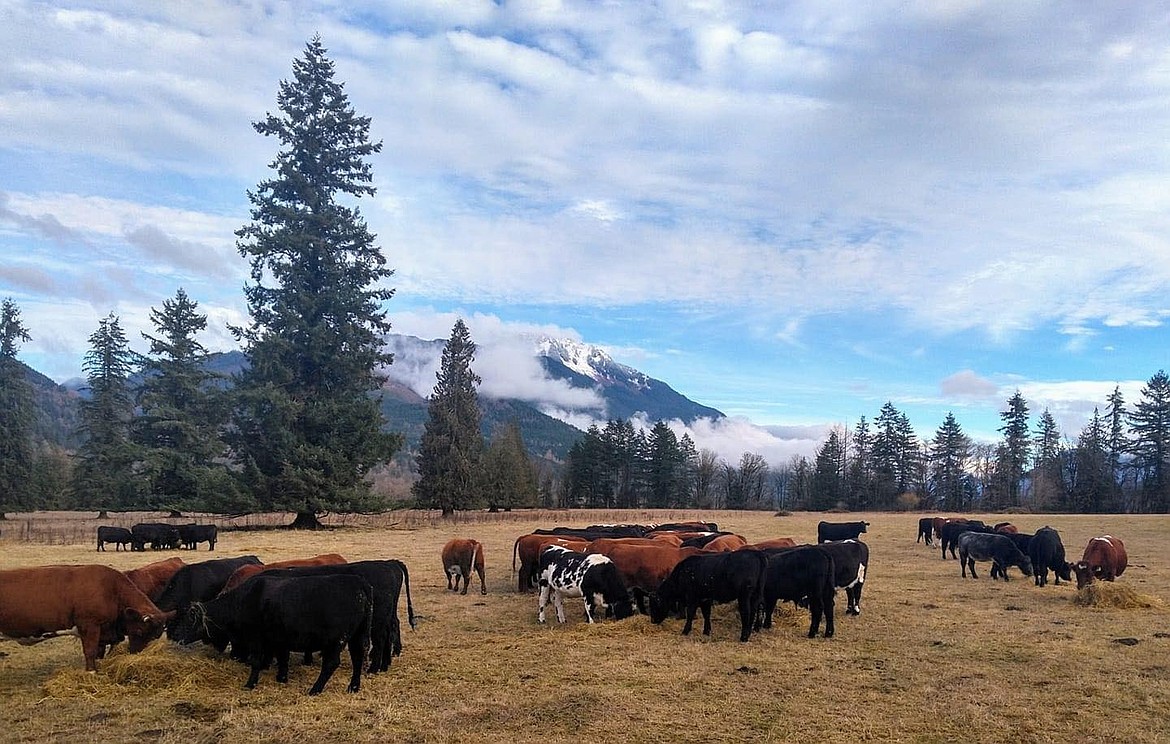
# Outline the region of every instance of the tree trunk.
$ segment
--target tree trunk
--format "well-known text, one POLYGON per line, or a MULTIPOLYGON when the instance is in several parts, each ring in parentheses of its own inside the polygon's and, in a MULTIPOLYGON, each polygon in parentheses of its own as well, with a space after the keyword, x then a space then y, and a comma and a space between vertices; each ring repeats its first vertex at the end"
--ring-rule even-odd
POLYGON ((453 507, 444 505, 442 508, 441 518, 446 518, 454 516, 455 511, 453 507))
POLYGON ((102 509, 104 510, 100 510, 99 514, 97 515, 97 519, 109 519, 108 513, 107 510, 102 509))
POLYGON ((312 512, 306 512, 302 511, 297 513, 295 520, 290 526, 291 529, 301 529, 316 530, 323 529, 324 525, 318 520, 316 513, 312 512))
POLYGON ((168 514, 168 518, 182 518, 183 516, 179 510, 175 509, 171 509, 168 514))

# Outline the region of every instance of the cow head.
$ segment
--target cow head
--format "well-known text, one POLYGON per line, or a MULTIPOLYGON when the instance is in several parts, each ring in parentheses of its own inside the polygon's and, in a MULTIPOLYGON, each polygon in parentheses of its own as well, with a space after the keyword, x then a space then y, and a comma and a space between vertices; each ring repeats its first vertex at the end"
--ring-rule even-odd
POLYGON ((1017 564, 1024 576, 1029 577, 1033 576, 1033 566, 1030 557, 1025 554, 1017 564))
POLYGON ((1071 573, 1073 564, 1068 562, 1064 562, 1054 568, 1054 571, 1059 578, 1064 581, 1072 582, 1071 573))
POLYGON ((132 653, 140 652, 152 641, 161 636, 166 623, 174 617, 174 611, 163 613, 142 613, 135 609, 127 607, 123 612, 121 620, 128 640, 128 650, 132 653))
POLYGON ((1075 563, 1071 564, 1071 568, 1076 577, 1077 586, 1078 590, 1083 588, 1094 581, 1093 571, 1087 562, 1082 560, 1075 563))
POLYGON ((652 592, 647 595, 647 606, 650 619, 653 624, 661 624, 665 619, 670 610, 669 603, 663 601, 661 597, 655 592, 652 592))
POLYGON ((176 618, 175 622, 168 626, 168 636, 171 640, 184 645, 205 639, 207 635, 206 630, 206 614, 202 603, 196 602, 188 606, 184 612, 176 618))

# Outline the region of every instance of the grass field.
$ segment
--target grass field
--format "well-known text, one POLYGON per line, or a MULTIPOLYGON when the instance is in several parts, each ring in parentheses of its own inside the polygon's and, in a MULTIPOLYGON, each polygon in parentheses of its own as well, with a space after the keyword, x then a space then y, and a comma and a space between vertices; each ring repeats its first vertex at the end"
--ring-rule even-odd
POLYGON ((162 639, 137 656, 115 650, 94 675, 84 672, 80 644, 74 637, 28 646, 0 643, 0 741, 320 742, 796 741, 1143 742, 1170 741, 1170 570, 1163 559, 1170 516, 1011 516, 1023 532, 1049 524, 1060 531, 1071 560, 1077 559, 1089 537, 1109 532, 1125 540, 1131 566, 1116 584, 1134 589, 1153 606, 1131 609, 1075 605, 1075 586, 1037 588, 1012 568, 1010 583, 979 579, 960 579, 958 563, 914 542, 918 514, 837 515, 836 519, 868 519, 871 562, 859 618, 844 616, 844 593, 838 593, 837 637, 807 639, 808 612, 783 609, 774 628, 741 643, 732 606, 716 608, 712 637, 680 636, 681 620, 653 627, 644 616, 587 626, 579 602, 567 603, 568 624, 537 625, 535 595, 517 595, 510 565, 513 539, 538 527, 703 518, 752 540, 785 536, 812 542, 820 515, 737 512, 527 512, 467 515, 451 523, 415 511, 360 520, 323 532, 237 531, 223 533, 216 552, 96 553, 92 540, 98 521, 75 515, 19 515, 0 525, 0 567, 101 562, 123 570, 175 554, 189 561, 253 553, 267 561, 338 551, 351 560, 396 556, 409 564, 418 630, 404 629, 404 650, 387 674, 364 678, 361 692, 347 695, 348 658, 320 697, 305 696, 317 670, 294 667, 288 686, 278 685, 267 671, 254 692, 242 689, 248 670, 198 646, 182 649, 162 639), (489 595, 447 593, 438 554, 444 541, 460 535, 485 542, 489 595))

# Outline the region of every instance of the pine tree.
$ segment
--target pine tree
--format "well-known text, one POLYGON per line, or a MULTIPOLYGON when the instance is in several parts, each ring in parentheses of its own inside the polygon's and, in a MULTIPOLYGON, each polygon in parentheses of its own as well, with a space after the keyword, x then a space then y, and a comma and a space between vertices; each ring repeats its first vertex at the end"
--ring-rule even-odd
POLYGON ((1109 461, 1111 490, 1109 501, 1118 505, 1122 504, 1126 470, 1123 458, 1129 448, 1125 426, 1128 415, 1119 385, 1114 390, 1107 399, 1108 405, 1107 413, 1109 422, 1106 449, 1109 461))
POLYGON ((682 489, 681 482, 685 476, 683 455, 676 435, 665 422, 660 420, 655 423, 647 439, 647 451, 648 507, 653 508, 665 508, 675 505, 678 500, 678 495, 682 489))
POLYGON ((936 508, 945 511, 966 511, 971 508, 974 486, 967 469, 972 450, 972 441, 963 431, 951 412, 948 413, 936 433, 930 448, 930 470, 931 492, 934 496, 936 508))
POLYGON ((271 166, 276 175, 249 194, 252 221, 237 232, 239 252, 250 260, 252 284, 244 287, 252 322, 247 329, 232 329, 243 341, 250 366, 236 379, 235 454, 245 472, 251 473, 253 494, 260 509, 297 511, 295 526, 318 526, 316 515, 324 511, 360 511, 377 507, 367 476, 372 467, 387 460, 401 444, 401 437, 384 431, 378 391, 385 380, 379 370, 393 360, 383 349, 383 335, 391 329, 382 305, 394 294, 381 283, 393 275, 358 209, 341 202, 375 194, 367 157, 381 150, 381 143, 369 140, 370 118, 356 116, 319 38, 314 38, 293 65, 293 80, 282 81, 278 96, 279 116, 270 113, 253 127, 261 134, 278 138, 281 148, 271 166))
POLYGON ((531 507, 537 505, 538 495, 537 474, 523 441, 519 423, 512 421, 497 429, 487 448, 482 469, 482 490, 491 511, 506 510, 519 507, 531 507))
POLYGON ((1099 412, 1095 407, 1092 418, 1081 433, 1070 458, 1071 472, 1068 508, 1075 513, 1098 513, 1110 510, 1110 502, 1114 493, 1112 471, 1109 449, 1109 435, 1099 412))
POLYGON ((1035 465, 1033 471, 1033 502, 1038 509, 1049 509, 1058 508, 1067 502, 1067 490, 1064 483, 1063 470, 1065 459, 1065 453, 1058 427, 1050 411, 1046 408, 1040 416, 1034 441, 1035 453, 1035 465))
POLYGON ((872 459, 873 439, 866 416, 862 416, 854 429, 851 448, 846 457, 846 470, 845 483, 846 499, 850 509, 856 511, 862 511, 870 508, 874 495, 874 481, 872 469, 872 459))
POLYGON ((1001 412, 1000 417, 1005 424, 997 430, 1004 435, 998 451, 997 465, 998 481, 1002 491, 999 507, 1020 507, 1022 482, 1027 470, 1031 449, 1028 419, 1028 405, 1018 389, 1007 402, 1007 410, 1001 412))
POLYGON ((1165 512, 1170 506, 1170 428, 1170 376, 1160 369, 1147 383, 1141 392, 1142 398, 1135 405, 1129 417, 1132 438, 1130 444, 1134 468, 1138 476, 1139 510, 1143 512, 1165 512))
POLYGON ((151 309, 150 318, 158 335, 142 334, 151 347, 142 365, 143 381, 138 397, 139 414, 132 423, 132 438, 142 449, 141 471, 148 483, 148 504, 155 509, 196 509, 206 511, 242 510, 234 482, 224 466, 213 463, 225 454, 226 448, 219 435, 226 418, 226 410, 219 403, 219 390, 212 384, 217 376, 206 368, 208 354, 196 336, 207 327, 207 316, 197 312, 198 306, 180 287, 173 299, 164 300, 162 309, 151 309))
POLYGON ((843 439, 837 428, 833 428, 825 441, 816 454, 811 486, 811 494, 812 500, 811 509, 821 511, 838 507, 844 500, 845 492, 843 439))
POLYGON ((455 511, 473 508, 478 505, 475 476, 483 452, 483 439, 480 429, 481 414, 478 403, 477 387, 481 380, 471 369, 476 348, 462 319, 458 319, 444 348, 434 390, 428 404, 428 414, 416 461, 420 477, 411 488, 420 504, 441 509, 443 516, 453 515, 455 511))
POLYGON ((6 298, 0 306, 0 520, 5 519, 7 512, 34 506, 28 487, 35 465, 33 442, 35 415, 32 388, 26 375, 25 368, 16 357, 20 344, 32 340, 28 330, 21 322, 19 308, 11 298, 6 298))
POLYGON ((84 439, 78 451, 78 464, 74 471, 73 488, 78 505, 102 509, 127 509, 142 506, 141 486, 132 469, 139 455, 130 439, 130 424, 133 414, 133 398, 129 386, 129 377, 135 368, 136 357, 130 349, 118 318, 112 313, 99 322, 99 328, 88 338, 91 345, 84 358, 83 369, 86 373, 90 398, 81 403, 82 432, 84 439))
POLYGON ((874 423, 875 429, 872 448, 872 460, 874 491, 874 508, 891 508, 899 495, 918 486, 922 460, 917 438, 907 416, 890 402, 886 402, 881 409, 874 423))

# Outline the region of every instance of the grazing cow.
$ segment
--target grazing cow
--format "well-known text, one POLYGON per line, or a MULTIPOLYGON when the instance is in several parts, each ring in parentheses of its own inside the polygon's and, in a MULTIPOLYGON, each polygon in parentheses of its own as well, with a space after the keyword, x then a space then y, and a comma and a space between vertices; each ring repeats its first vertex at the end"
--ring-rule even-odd
POLYGON ((551 596, 559 623, 566 622, 563 604, 564 597, 584 599, 586 622, 594 623, 594 605, 603 605, 612 609, 614 617, 619 620, 632 615, 633 611, 627 589, 616 566, 608 557, 597 554, 584 554, 556 545, 550 545, 541 552, 538 570, 540 591, 538 606, 538 622, 545 623, 545 608, 551 596))
POLYGON ((967 531, 958 536, 958 549, 962 575, 965 579, 968 568, 972 578, 978 578, 975 571, 975 561, 993 561, 991 575, 993 579, 1002 576, 1005 582, 1009 580, 1007 569, 1011 566, 1017 566, 1025 576, 1032 576, 1033 570, 1030 558, 1020 550, 1008 536, 1002 534, 967 531))
POLYGON ((133 537, 133 550, 144 551, 148 543, 152 550, 169 549, 176 549, 180 546, 181 540, 178 529, 172 525, 161 523, 141 523, 132 525, 131 530, 133 537))
MULTIPOLYGON (((747 541, 741 535, 730 533, 723 533, 706 543, 702 549, 707 552, 727 552, 741 549, 747 545, 747 541)), ((682 545, 686 547, 686 540, 682 545)))
POLYGON ((941 538, 942 528, 948 520, 942 517, 935 517, 931 519, 935 538, 941 538))
POLYGON ((685 609, 686 620, 682 631, 682 635, 688 635, 692 628, 696 609, 702 609, 704 624, 703 635, 711 635, 710 613, 713 603, 737 602, 741 625, 740 641, 745 643, 749 639, 757 612, 764 598, 765 569, 768 564, 768 556, 761 551, 740 550, 691 556, 678 563, 667 578, 649 597, 649 613, 652 624, 661 624, 667 615, 681 606, 685 609))
POLYGON ((348 563, 341 554, 331 553, 300 559, 288 559, 265 564, 249 564, 241 565, 233 571, 217 594, 217 596, 232 590, 256 574, 274 569, 285 568, 335 565, 348 563))
POLYGON ((1033 565, 1035 586, 1043 587, 1047 584, 1048 572, 1050 568, 1055 574, 1055 584, 1059 585, 1062 579, 1067 582, 1071 581, 1070 564, 1066 562, 1065 550, 1058 532, 1053 528, 1046 526, 1036 532, 1029 544, 1028 553, 1033 565))
POLYGON ((962 534, 969 531, 981 533, 990 532, 990 530, 980 522, 966 520, 962 521, 949 520, 943 527, 940 538, 942 557, 945 561, 949 550, 952 559, 956 557, 957 541, 962 534))
POLYGON ((1003 534, 1013 534, 1018 532, 1018 528, 1010 522, 1001 522, 994 525, 993 528, 995 532, 1003 534))
POLYGON ((686 532, 690 531, 707 532, 717 532, 718 528, 717 524, 712 522, 694 521, 686 521, 682 522, 667 523, 654 525, 651 532, 686 532))
POLYGON ((557 527, 549 529, 535 529, 532 534, 553 535, 563 537, 576 537, 591 540, 603 537, 644 537, 649 530, 646 526, 626 524, 622 525, 591 525, 583 528, 567 527, 557 527))
POLYGON ((860 615, 860 598, 867 574, 869 555, 869 548, 865 543, 854 540, 836 541, 818 544, 820 549, 828 551, 832 555, 834 566, 834 587, 845 590, 847 598, 847 614, 860 615))
POLYGON ((96 664, 103 642, 112 642, 123 636, 129 637, 129 652, 136 653, 161 634, 165 623, 174 617, 174 613, 164 613, 119 571, 104 565, 55 565, 0 571, 0 635, 35 643, 75 627, 81 642, 87 671, 96 671, 96 664))
POLYGON ((115 543, 116 547, 116 551, 121 550, 129 550, 134 542, 134 538, 130 530, 122 527, 106 526, 99 526, 97 529, 97 551, 105 551, 104 545, 107 543, 115 543))
POLYGON ((747 545, 740 549, 761 550, 765 550, 777 548, 785 548, 796 547, 797 544, 793 538, 786 537, 780 538, 771 538, 747 545))
POLYGON ((778 601, 788 601, 809 608, 811 619, 808 637, 815 638, 824 617, 824 637, 829 638, 835 634, 834 613, 835 593, 834 578, 836 570, 831 552, 823 549, 821 545, 803 545, 795 548, 769 550, 764 553, 768 560, 765 571, 762 601, 756 623, 756 627, 771 628, 773 615, 778 601))
POLYGON ((463 581, 462 595, 466 595, 473 569, 478 575, 481 586, 481 595, 487 595, 484 574, 484 557, 482 544, 472 539, 455 538, 447 542, 442 549, 441 556, 447 580, 447 588, 454 591, 458 591, 461 577, 463 581))
POLYGON ((177 557, 174 557, 150 563, 135 569, 127 570, 123 572, 139 590, 148 596, 152 601, 157 602, 164 588, 177 571, 186 565, 182 559, 177 557))
POLYGON ((182 547, 195 551, 199 542, 207 542, 209 546, 209 551, 214 551, 218 530, 215 524, 202 525, 196 524, 177 525, 182 547))
POLYGON ((1012 532, 997 532, 994 534, 1001 534, 1011 539, 1020 550, 1025 554, 1029 554, 1031 540, 1033 539, 1033 535, 1028 533, 1012 532))
POLYGON ((535 533, 519 537, 515 542, 512 568, 513 572, 517 572, 517 559, 519 559, 519 569, 517 583, 517 592, 526 593, 534 587, 537 579, 540 554, 546 546, 556 545, 583 552, 592 540, 573 536, 568 537, 535 533))
POLYGON ((375 674, 389 670, 393 656, 400 656, 402 649, 401 630, 397 607, 400 595, 405 591, 409 626, 413 629, 417 624, 411 597, 408 568, 402 561, 395 559, 384 559, 316 566, 308 566, 277 569, 271 575, 294 577, 319 576, 339 574, 356 576, 367 582, 373 589, 373 612, 371 630, 371 647, 368 674, 375 674))
MULTIPOLYGON (((254 555, 211 560, 186 565, 180 568, 171 578, 160 594, 157 603, 160 609, 166 611, 175 610, 181 616, 192 602, 205 602, 216 597, 235 570, 243 565, 260 564, 260 560, 254 555)), ((167 631, 168 637, 172 637, 173 622, 168 625, 167 631)))
POLYGON ((348 645, 353 672, 347 691, 360 691, 361 675, 370 642, 374 601, 371 585, 356 575, 339 575, 292 577, 273 572, 254 576, 234 590, 211 601, 192 603, 175 629, 174 639, 182 643, 206 640, 215 635, 225 636, 234 646, 246 648, 251 671, 244 688, 253 689, 258 682, 260 673, 274 658, 277 662, 277 682, 287 683, 290 652, 321 653, 321 672, 307 694, 318 695, 339 666, 342 649, 348 645))
POLYGON ((651 540, 638 544, 625 542, 621 540, 598 540, 591 542, 585 553, 606 555, 616 565, 624 583, 634 598, 638 611, 644 614, 647 612, 644 597, 657 589, 679 562, 685 558, 703 553, 699 548, 681 548, 651 540))
POLYGON ((868 522, 862 521, 835 523, 821 521, 818 525, 817 542, 822 543, 828 541, 858 539, 861 533, 867 533, 868 522))
POLYGON ((928 546, 932 546, 932 533, 934 529, 934 522, 935 518, 927 517, 919 518, 918 527, 918 531, 916 539, 916 543, 923 542, 928 546))
POLYGON ((1122 574, 1127 566, 1128 559, 1126 551, 1121 539, 1108 535, 1090 538, 1081 560, 1074 564, 1072 568, 1076 575, 1078 591, 1096 579, 1111 581, 1122 574))

